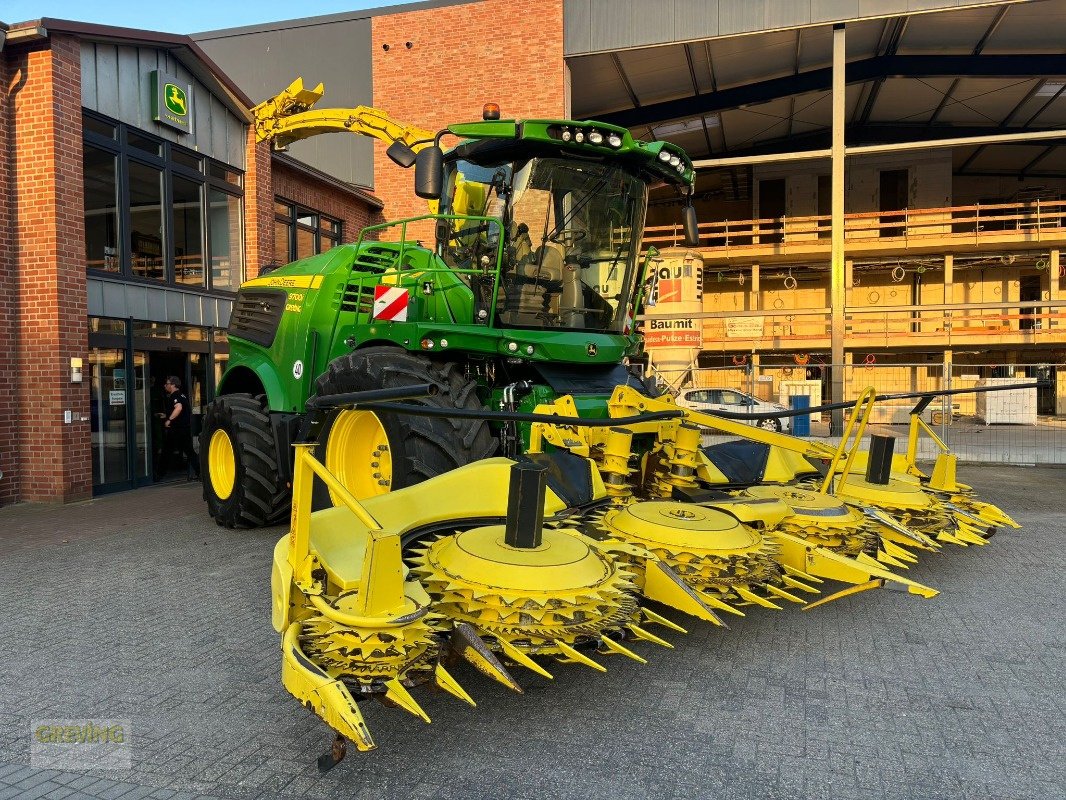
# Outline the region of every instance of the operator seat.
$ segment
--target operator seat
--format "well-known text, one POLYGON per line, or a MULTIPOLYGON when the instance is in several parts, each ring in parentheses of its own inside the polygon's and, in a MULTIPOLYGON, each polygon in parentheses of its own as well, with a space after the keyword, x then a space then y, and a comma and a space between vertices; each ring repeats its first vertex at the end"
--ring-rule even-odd
POLYGON ((501 314, 501 323, 539 327, 556 324, 566 327, 584 327, 583 314, 574 310, 582 307, 582 290, 578 267, 566 260, 567 248, 561 243, 549 241, 536 248, 528 257, 517 264, 513 273, 504 280, 505 309, 501 314))

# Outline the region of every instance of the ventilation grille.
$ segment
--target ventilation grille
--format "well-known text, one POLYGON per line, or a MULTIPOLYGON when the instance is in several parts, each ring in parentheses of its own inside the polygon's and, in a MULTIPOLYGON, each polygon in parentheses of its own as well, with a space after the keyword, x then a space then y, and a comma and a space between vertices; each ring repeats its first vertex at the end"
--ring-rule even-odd
POLYGON ((345 287, 341 300, 341 311, 367 315, 372 314, 375 290, 375 284, 348 283, 345 287))
POLYGON ((228 330, 229 335, 241 338, 267 348, 272 347, 285 306, 287 295, 284 291, 274 290, 241 290, 236 298, 228 330))

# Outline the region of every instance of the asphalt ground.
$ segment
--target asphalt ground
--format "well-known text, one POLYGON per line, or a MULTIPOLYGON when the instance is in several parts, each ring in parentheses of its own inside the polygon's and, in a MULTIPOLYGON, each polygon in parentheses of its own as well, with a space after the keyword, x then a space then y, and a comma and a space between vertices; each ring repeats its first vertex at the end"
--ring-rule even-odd
POLYGON ((576 665, 554 666, 555 682, 521 676, 527 691, 519 696, 465 668, 455 675, 478 700, 478 709, 423 689, 416 694, 434 721, 430 726, 396 709, 367 704, 364 712, 380 748, 364 755, 355 751, 325 776, 314 765, 331 740, 326 727, 285 692, 281 685, 279 641, 269 622, 270 551, 285 528, 240 532, 219 529, 206 517, 196 484, 162 486, 65 507, 23 505, 0 510, 0 597, 6 610, 0 629, 0 797, 187 798, 687 798, 1061 798, 1066 795, 1063 587, 1066 471, 1052 468, 967 467, 962 476, 1026 527, 998 534, 986 548, 953 548, 914 567, 909 575, 943 591, 931 601, 889 590, 863 593, 807 612, 755 610, 723 630, 692 621, 688 635, 669 634, 677 649, 640 646, 648 665, 611 657, 606 675, 576 665), (40 720, 127 720, 128 769, 54 770, 31 765, 31 740, 40 720))

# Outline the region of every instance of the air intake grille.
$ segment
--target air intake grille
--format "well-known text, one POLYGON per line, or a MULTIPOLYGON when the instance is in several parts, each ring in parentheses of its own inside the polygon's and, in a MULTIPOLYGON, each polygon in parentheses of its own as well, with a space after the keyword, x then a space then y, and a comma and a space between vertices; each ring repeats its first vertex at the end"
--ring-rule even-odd
POLYGON ((229 336, 235 336, 265 347, 271 347, 273 343, 285 306, 287 295, 283 290, 241 290, 236 299, 228 330, 229 336))
POLYGON ((371 284, 350 283, 345 287, 341 302, 341 311, 368 315, 372 312, 375 292, 375 285, 371 284))

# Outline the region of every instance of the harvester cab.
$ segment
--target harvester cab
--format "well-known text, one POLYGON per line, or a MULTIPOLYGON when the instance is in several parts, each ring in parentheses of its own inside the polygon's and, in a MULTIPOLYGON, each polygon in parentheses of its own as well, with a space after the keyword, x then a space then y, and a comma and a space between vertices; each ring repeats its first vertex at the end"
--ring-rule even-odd
MULTIPOLYGON (((289 512, 293 442, 310 398, 433 382, 442 391, 414 403, 443 409, 528 411, 563 394, 574 396, 583 412, 602 414, 614 386, 638 381, 623 365, 640 348, 635 324, 648 258, 639 251, 649 190, 665 184, 690 197, 694 175, 688 157, 672 143, 636 141, 626 129, 599 123, 564 120, 506 120, 488 109, 480 121, 452 125, 435 133, 397 123, 377 109, 315 109, 323 88, 306 89, 300 80, 255 109, 257 135, 278 145, 327 132, 344 131, 389 141, 389 157, 402 166, 415 166, 415 192, 430 201, 432 214, 365 228, 357 242, 284 266, 243 284, 229 324, 230 362, 203 425, 204 491, 211 515, 223 526, 256 526, 280 520, 289 512)), ((348 409, 330 415, 319 453, 343 486, 362 498, 401 488, 493 454, 517 455, 528 440, 529 426, 424 416, 418 418, 348 409)))

